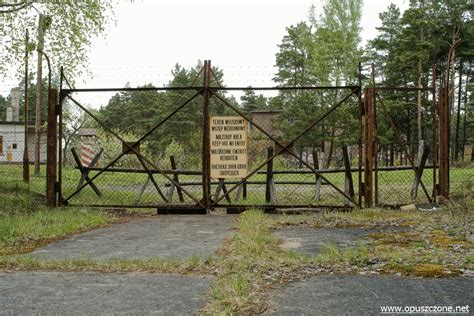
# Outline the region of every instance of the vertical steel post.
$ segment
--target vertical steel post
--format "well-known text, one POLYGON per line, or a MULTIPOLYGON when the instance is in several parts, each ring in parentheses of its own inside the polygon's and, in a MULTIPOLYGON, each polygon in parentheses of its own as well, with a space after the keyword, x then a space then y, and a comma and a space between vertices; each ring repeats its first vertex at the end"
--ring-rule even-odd
POLYGON ((365 92, 365 96, 364 101, 365 109, 364 113, 365 121, 365 166, 364 189, 365 207, 370 208, 372 205, 372 188, 373 166, 373 140, 374 136, 373 115, 372 103, 373 99, 372 97, 373 91, 371 88, 367 88, 365 92))
POLYGON ((432 67, 432 81, 431 85, 432 101, 432 110, 431 108, 432 114, 432 168, 433 166, 432 173, 432 181, 433 190, 432 194, 433 202, 437 203, 436 202, 437 190, 437 184, 436 169, 438 152, 437 151, 437 135, 436 112, 437 112, 436 105, 436 67, 434 64, 432 67))
POLYGON ((202 156, 202 174, 203 196, 203 203, 206 209, 206 212, 209 213, 211 205, 210 164, 210 129, 209 114, 210 92, 209 86, 210 86, 211 63, 209 59, 204 62, 204 73, 203 84, 204 89, 203 96, 204 100, 203 107, 203 133, 202 156))
POLYGON ((29 118, 28 111, 29 113, 28 102, 28 81, 29 83, 28 74, 28 47, 29 37, 28 30, 26 30, 25 39, 25 79, 24 90, 25 88, 24 95, 24 111, 23 115, 24 123, 24 140, 23 163, 23 181, 29 184, 29 158, 28 137, 28 122, 29 118))
POLYGON ((48 92, 48 118, 47 141, 47 167, 46 188, 47 202, 48 206, 53 207, 57 206, 56 190, 57 168, 57 118, 56 114, 57 94, 57 89, 50 89, 48 92))
POLYGON ((449 117, 448 94, 448 86, 440 88, 439 99, 439 127, 440 131, 439 140, 439 173, 440 195, 446 199, 449 199, 449 117))

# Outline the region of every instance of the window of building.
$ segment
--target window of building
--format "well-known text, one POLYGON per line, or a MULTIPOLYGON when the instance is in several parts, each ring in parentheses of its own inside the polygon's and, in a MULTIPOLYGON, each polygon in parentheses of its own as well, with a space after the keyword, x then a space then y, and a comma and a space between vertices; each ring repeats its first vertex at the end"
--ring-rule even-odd
POLYGON ((12 144, 12 149, 17 149, 17 144, 15 143, 12 144))

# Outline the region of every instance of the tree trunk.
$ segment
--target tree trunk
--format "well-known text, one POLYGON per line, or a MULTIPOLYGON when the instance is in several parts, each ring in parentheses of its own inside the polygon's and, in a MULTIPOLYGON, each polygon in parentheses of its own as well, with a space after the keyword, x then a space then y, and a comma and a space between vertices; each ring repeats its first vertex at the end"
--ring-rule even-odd
POLYGON ((41 109, 42 75, 42 53, 44 46, 44 32, 43 23, 44 17, 40 14, 38 24, 38 40, 37 49, 38 53, 37 70, 36 96, 35 113, 35 133, 36 137, 35 148, 35 175, 38 175, 40 172, 40 166, 41 132, 41 109))
POLYGON ((332 127, 331 130, 331 136, 328 153, 326 162, 325 169, 328 169, 330 166, 331 160, 332 160, 334 144, 335 132, 335 127, 332 127))
POLYGON ((458 94, 457 112, 456 117, 456 128, 455 139, 454 156, 454 160, 457 161, 458 160, 459 148, 459 139, 460 119, 461 102, 462 94, 462 75, 463 63, 461 58, 459 68, 459 73, 458 94))

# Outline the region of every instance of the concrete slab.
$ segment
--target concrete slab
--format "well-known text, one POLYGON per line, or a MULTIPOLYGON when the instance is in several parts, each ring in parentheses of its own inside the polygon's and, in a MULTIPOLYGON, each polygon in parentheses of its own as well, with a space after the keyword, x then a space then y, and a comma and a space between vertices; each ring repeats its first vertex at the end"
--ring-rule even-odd
POLYGON ((397 227, 388 227, 372 229, 358 228, 360 227, 350 228, 324 228, 302 227, 290 227, 277 230, 275 233, 283 242, 281 246, 283 250, 291 250, 301 254, 312 255, 316 255, 321 252, 328 243, 333 243, 340 248, 352 247, 357 246, 358 242, 371 233, 380 232, 405 230, 407 228, 397 227))
POLYGON ((157 314, 174 315, 193 314, 203 306, 213 278, 187 276, 142 274, 136 273, 119 274, 85 273, 35 272, 20 272, 11 274, 0 273, 0 315, 126 315, 142 315, 157 314))
POLYGON ((57 242, 36 250, 31 254, 35 257, 48 260, 83 258, 89 258, 95 260, 105 260, 117 258, 122 259, 144 259, 148 258, 175 259, 186 259, 194 256, 201 257, 209 257, 215 252, 224 238, 231 233, 231 227, 237 217, 226 215, 216 215, 174 216, 169 215, 165 216, 156 216, 98 229, 57 242))
POLYGON ((368 276, 341 275, 337 276, 322 276, 314 277, 306 281, 291 284, 270 294, 271 302, 273 309, 266 314, 283 315, 379 315, 381 311, 380 306, 462 306, 469 305, 472 311, 474 304, 473 278, 420 279, 390 276, 368 276))

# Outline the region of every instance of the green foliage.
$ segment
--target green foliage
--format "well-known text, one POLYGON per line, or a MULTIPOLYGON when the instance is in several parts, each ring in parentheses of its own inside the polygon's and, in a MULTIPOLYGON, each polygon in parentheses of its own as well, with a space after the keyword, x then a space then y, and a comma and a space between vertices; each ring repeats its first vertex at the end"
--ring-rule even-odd
MULTIPOLYGON (((4 39, 4 45, 0 46, 1 57, 0 62, 0 72, 4 73, 12 67, 17 66, 20 72, 24 56, 25 31, 29 31, 31 41, 33 42, 37 32, 39 11, 45 16, 43 27, 45 31, 45 46, 44 50, 50 58, 53 66, 59 64, 63 66, 71 77, 82 72, 87 61, 88 48, 93 38, 103 33, 106 25, 111 19, 112 14, 112 0, 88 0, 78 1, 70 0, 64 1, 44 0, 42 1, 25 1, 25 6, 19 6, 12 12, 0 11, 4 21, 3 26, 0 30, 0 34, 4 39)), ((31 42, 28 49, 32 49, 31 42)))
MULTIPOLYGON (((112 134, 100 128, 98 128, 96 137, 97 141, 96 146, 104 149, 101 161, 107 163, 119 156, 122 152, 122 142, 112 134)), ((135 154, 131 153, 123 156, 113 165, 116 167, 139 168, 142 169, 143 167, 135 154)), ((135 142, 140 138, 132 132, 123 132, 116 130, 114 130, 125 142, 135 142)), ((148 142, 144 141, 140 143, 140 153, 146 157, 155 164, 156 160, 150 159, 153 155, 151 153, 148 146, 148 142)))
MULTIPOLYGON (((275 80, 283 86, 334 85, 353 84, 356 80, 358 62, 361 56, 361 51, 358 45, 360 41, 360 34, 361 0, 331 1, 325 3, 322 14, 317 15, 313 6, 311 9, 309 22, 300 22, 295 26, 287 27, 287 33, 279 46, 280 50, 276 55, 276 63, 278 70, 275 80)), ((279 126, 284 140, 292 139, 308 126, 311 121, 325 113, 342 98, 343 94, 336 91, 315 92, 311 91, 282 91, 277 97, 272 100, 271 104, 278 104, 283 111, 279 118, 279 126)), ((345 106, 337 110, 337 114, 327 118, 315 128, 306 133, 296 145, 297 152, 303 147, 321 146, 324 141, 329 141, 332 146, 340 144, 353 142, 356 137, 357 109, 353 106, 345 106)))

